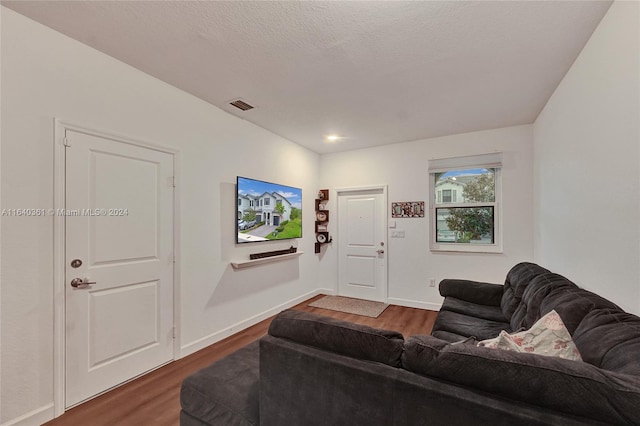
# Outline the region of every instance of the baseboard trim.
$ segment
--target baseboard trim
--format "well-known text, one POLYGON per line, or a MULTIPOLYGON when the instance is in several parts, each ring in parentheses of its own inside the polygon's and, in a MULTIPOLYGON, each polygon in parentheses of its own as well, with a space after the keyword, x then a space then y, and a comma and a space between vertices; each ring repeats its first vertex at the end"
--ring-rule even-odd
POLYGON ((19 417, 2 424, 1 426, 21 426, 40 425, 49 421, 54 418, 54 405, 55 404, 51 403, 34 410, 19 417))
POLYGON ((335 295, 336 291, 331 289, 320 288, 287 301, 256 315, 227 327, 225 329, 217 331, 185 345, 181 347, 180 359, 187 356, 243 330, 264 320, 278 313, 283 310, 294 306, 302 302, 320 294, 335 295))
POLYGON ((435 311, 439 311, 442 307, 442 303, 423 302, 419 301, 410 300, 406 299, 394 298, 389 297, 387 300, 389 304, 392 304, 407 307, 423 309, 435 311))
POLYGON ((333 289, 323 288, 316 290, 317 294, 332 295, 332 296, 337 295, 337 291, 333 289))

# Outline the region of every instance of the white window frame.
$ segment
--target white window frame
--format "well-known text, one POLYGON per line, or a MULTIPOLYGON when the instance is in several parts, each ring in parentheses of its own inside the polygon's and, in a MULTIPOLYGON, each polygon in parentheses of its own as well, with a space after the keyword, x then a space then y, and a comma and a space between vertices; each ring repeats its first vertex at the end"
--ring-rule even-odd
POLYGON ((491 253, 503 253, 502 236, 502 152, 429 160, 429 204, 430 250, 434 252, 491 253), (437 242, 436 223, 437 225, 436 208, 484 207, 492 206, 494 214, 494 223, 493 244, 453 243, 437 242), (450 203, 436 204, 435 174, 453 170, 478 169, 481 168, 490 168, 495 169, 495 202, 477 203, 450 203))

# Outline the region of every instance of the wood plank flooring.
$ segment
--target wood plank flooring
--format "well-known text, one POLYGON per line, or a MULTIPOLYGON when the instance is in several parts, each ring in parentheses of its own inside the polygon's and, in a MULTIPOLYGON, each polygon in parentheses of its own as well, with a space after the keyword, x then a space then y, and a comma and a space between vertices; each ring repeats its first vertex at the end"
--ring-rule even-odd
MULTIPOLYGON (((122 425, 179 425, 179 395, 181 383, 185 377, 266 334, 272 318, 270 318, 184 358, 173 362, 76 407, 69 410, 61 416, 45 424, 49 426, 70 425, 89 425, 93 426, 122 425)), ((430 334, 437 312, 391 305, 377 318, 372 318, 311 307, 307 305, 323 296, 320 295, 299 304, 292 309, 312 312, 379 328, 400 331, 405 337, 417 334, 430 334)))

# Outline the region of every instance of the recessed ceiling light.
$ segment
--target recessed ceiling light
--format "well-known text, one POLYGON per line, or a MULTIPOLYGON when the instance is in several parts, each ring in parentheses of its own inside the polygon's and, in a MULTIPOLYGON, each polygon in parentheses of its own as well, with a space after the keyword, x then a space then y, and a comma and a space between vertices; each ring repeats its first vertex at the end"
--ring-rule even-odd
POLYGON ((331 134, 333 135, 330 135, 326 136, 326 139, 331 142, 334 142, 340 139, 341 138, 337 135, 331 134))

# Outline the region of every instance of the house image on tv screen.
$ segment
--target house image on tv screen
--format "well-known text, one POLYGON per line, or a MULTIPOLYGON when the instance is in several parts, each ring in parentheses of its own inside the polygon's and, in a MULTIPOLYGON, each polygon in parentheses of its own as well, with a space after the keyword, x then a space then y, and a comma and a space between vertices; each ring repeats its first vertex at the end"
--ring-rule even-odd
POLYGON ((247 178, 238 177, 237 192, 237 243, 298 238, 302 235, 302 218, 301 213, 302 193, 301 189, 247 178))
POLYGON ((238 217, 240 220, 247 210, 251 210, 255 211, 256 216, 255 218, 257 222, 263 222, 268 226, 273 225, 278 226, 282 221, 289 220, 291 209, 291 203, 284 197, 276 193, 264 193, 257 197, 248 196, 240 196, 241 206, 238 217), (281 206, 282 211, 276 210, 281 206))

